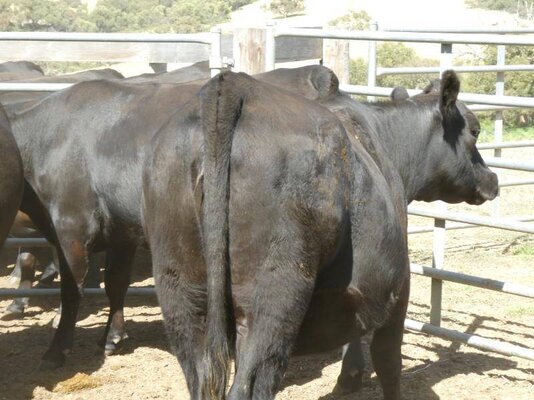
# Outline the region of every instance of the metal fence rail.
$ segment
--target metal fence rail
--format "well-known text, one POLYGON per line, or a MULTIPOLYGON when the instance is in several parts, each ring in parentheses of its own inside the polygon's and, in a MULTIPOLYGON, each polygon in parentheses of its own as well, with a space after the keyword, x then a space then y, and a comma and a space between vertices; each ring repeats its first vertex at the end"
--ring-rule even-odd
MULTIPOLYGON (((473 103, 496 106, 502 106, 522 108, 534 108, 534 98, 530 98, 517 96, 499 96, 469 93, 460 93, 458 99, 469 103, 473 103)), ((345 92, 351 94, 374 96, 380 96, 389 97, 393 89, 388 87, 375 87, 359 85, 340 85, 340 89, 345 92)), ((421 93, 421 90, 409 89, 408 92, 410 96, 413 96, 421 93)))
MULTIPOLYGON (((137 33, 105 33, 57 32, 0 32, 0 41, 13 41, 17 42, 21 41, 34 42, 103 42, 126 43, 182 43, 205 44, 210 46, 209 59, 209 64, 211 71, 211 75, 214 76, 220 72, 223 67, 223 60, 221 49, 222 32, 220 27, 213 27, 210 32, 187 34, 159 34, 137 33)), ((21 83, 19 87, 14 84, 11 86, 2 86, 0 90, 35 91, 52 91, 61 90, 71 85, 59 86, 62 84, 41 84, 40 90, 33 88, 27 84, 21 83)))
POLYGON ((208 33, 180 34, 116 33, 106 33, 58 32, 0 32, 0 41, 58 41, 81 42, 111 42, 164 43, 172 43, 176 42, 187 43, 212 44, 212 36, 208 33))
POLYGON ((413 331, 422 332, 445 339, 459 342, 467 344, 473 347, 488 351, 490 351, 509 356, 515 356, 531 360, 534 360, 534 350, 504 342, 489 339, 474 335, 440 327, 430 324, 424 323, 410 319, 406 319, 404 324, 405 328, 413 331))
POLYGON ((478 150, 491 149, 515 148, 526 147, 534 147, 534 141, 528 140, 530 141, 512 141, 496 143, 478 143, 477 146, 478 150))
MULTIPOLYGON (((32 289, 0 289, 0 299, 5 298, 18 298, 31 297, 33 298, 38 297, 40 298, 45 297, 60 296, 62 290, 53 288, 36 288, 32 289)), ((151 296, 155 296, 156 294, 154 287, 129 287, 126 296, 134 296, 138 297, 151 296)), ((86 288, 82 290, 82 296, 87 297, 105 297, 106 295, 105 289, 97 288, 86 288)))
POLYGON ((296 37, 307 37, 329 39, 337 39, 360 40, 409 42, 426 43, 443 43, 466 44, 484 44, 529 46, 534 45, 534 37, 519 35, 477 34, 472 34, 468 35, 455 33, 398 32, 376 31, 360 31, 334 30, 291 28, 282 28, 274 27, 274 33, 275 37, 287 36, 296 37))
MULTIPOLYGON (((534 65, 481 65, 477 66, 454 66, 454 70, 458 73, 481 72, 505 72, 534 71, 534 65)), ((441 70, 439 66, 434 67, 377 67, 376 71, 376 75, 379 76, 393 74, 439 74, 441 70)))
POLYGON ((442 270, 417 264, 411 264, 410 269, 412 273, 436 279, 492 290, 534 299, 534 288, 522 285, 469 275, 445 270, 442 270))
POLYGON ((467 223, 475 225, 526 233, 534 233, 534 224, 529 224, 517 221, 511 221, 507 219, 491 217, 486 217, 478 216, 462 213, 447 211, 427 210, 412 206, 408 206, 408 213, 412 215, 437 219, 444 220, 467 223))

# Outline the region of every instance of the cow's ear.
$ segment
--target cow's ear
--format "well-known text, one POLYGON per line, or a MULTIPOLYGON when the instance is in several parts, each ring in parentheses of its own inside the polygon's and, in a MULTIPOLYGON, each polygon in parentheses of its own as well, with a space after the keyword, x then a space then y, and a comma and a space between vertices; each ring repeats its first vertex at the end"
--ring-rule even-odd
POLYGON ((439 93, 440 92, 441 84, 441 80, 438 78, 431 80, 430 82, 423 90, 423 94, 435 93, 439 93))
POLYGON ((403 87, 395 87, 392 91, 390 95, 391 100, 396 101, 408 99, 409 97, 408 91, 403 87))
POLYGON ((443 73, 441 81, 440 98, 440 109, 443 111, 447 111, 451 109, 455 104, 459 93, 460 87, 460 82, 455 72, 451 70, 448 70, 443 73))
POLYGON ((317 67, 313 69, 310 79, 313 85, 317 89, 320 98, 324 98, 331 95, 337 94, 339 91, 339 82, 338 78, 333 71, 325 67, 321 66, 317 66, 317 67))

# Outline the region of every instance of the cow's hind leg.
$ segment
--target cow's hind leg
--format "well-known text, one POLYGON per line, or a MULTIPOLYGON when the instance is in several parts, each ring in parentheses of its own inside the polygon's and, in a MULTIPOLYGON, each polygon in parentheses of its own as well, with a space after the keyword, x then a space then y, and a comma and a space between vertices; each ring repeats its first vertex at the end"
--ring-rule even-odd
POLYGON ((135 244, 125 244, 121 245, 115 245, 108 249, 107 253, 105 275, 105 288, 110 304, 110 310, 104 335, 101 342, 104 347, 105 355, 111 355, 117 350, 121 342, 128 337, 125 330, 124 313, 124 302, 126 294, 130 281, 131 269, 136 248, 135 244))
POLYGON ((65 360, 65 355, 69 353, 73 344, 74 332, 84 279, 88 268, 88 250, 89 236, 85 227, 87 226, 81 218, 57 213, 61 215, 54 223, 60 245, 57 249, 61 282, 61 317, 51 345, 43 357, 40 368, 44 370, 56 368, 62 366, 65 360))
POLYGON ((363 375, 365 367, 365 363, 361 341, 362 340, 358 339, 343 347, 343 356, 341 372, 333 392, 340 395, 351 393, 360 390, 363 384, 363 375))
POLYGON ((373 337, 371 345, 371 354, 375 370, 383 390, 385 400, 398 400, 401 398, 400 391, 400 380, 402 364, 401 349, 404 327, 404 323, 408 301, 409 291, 409 280, 406 280, 401 292, 397 303, 391 311, 391 315, 389 320, 386 324, 375 331, 373 337))
POLYGON ((59 264, 61 280, 61 317, 51 345, 43 357, 40 367, 41 370, 53 369, 62 366, 65 361, 65 357, 72 349, 75 325, 81 296, 80 291, 83 281, 83 276, 80 271, 86 270, 86 252, 81 245, 79 253, 74 256, 69 253, 69 258, 59 250, 59 264), (79 273, 76 275, 72 273, 71 268, 73 268, 79 273))
POLYGON ((315 266, 311 266, 305 262, 295 261, 283 263, 279 254, 275 254, 264 266, 262 274, 256 283, 256 288, 249 323, 249 333, 241 347, 238 357, 236 376, 228 397, 229 400, 237 400, 252 399, 263 400, 274 399, 284 373, 287 367, 289 357, 308 306, 313 291, 315 279, 315 266))
MULTIPOLYGON (((20 278, 18 288, 21 289, 31 289, 34 280, 37 261, 36 257, 30 253, 24 252, 17 257, 15 269, 12 275, 20 278)), ((29 299, 27 296, 23 298, 16 298, 6 309, 1 319, 11 319, 21 317, 29 303, 29 299)))
POLYGON ((154 275, 159 303, 161 307, 166 331, 170 344, 171 350, 179 362, 185 376, 191 399, 195 400, 199 399, 199 377, 197 368, 200 362, 204 340, 206 304, 206 288, 200 286, 187 278, 185 273, 181 273, 179 261, 172 263, 170 258, 161 263, 154 257, 153 262, 154 275))

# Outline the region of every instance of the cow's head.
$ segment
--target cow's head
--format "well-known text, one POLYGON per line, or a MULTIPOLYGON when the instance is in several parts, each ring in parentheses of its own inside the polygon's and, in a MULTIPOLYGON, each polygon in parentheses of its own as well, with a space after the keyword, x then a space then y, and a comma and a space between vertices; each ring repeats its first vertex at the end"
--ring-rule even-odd
POLYGON ((429 142, 426 166, 425 171, 421 171, 422 175, 426 175, 427 182, 433 182, 427 186, 417 195, 416 199, 426 201, 442 200, 451 203, 456 203, 464 201, 470 204, 481 204, 487 200, 491 200, 495 198, 498 192, 498 180, 496 175, 488 169, 476 147, 476 143, 480 130, 480 125, 476 116, 461 102, 457 100, 460 87, 460 82, 454 71, 445 71, 440 82, 433 81, 422 94, 414 97, 428 100, 433 99, 434 105, 434 115, 429 142))

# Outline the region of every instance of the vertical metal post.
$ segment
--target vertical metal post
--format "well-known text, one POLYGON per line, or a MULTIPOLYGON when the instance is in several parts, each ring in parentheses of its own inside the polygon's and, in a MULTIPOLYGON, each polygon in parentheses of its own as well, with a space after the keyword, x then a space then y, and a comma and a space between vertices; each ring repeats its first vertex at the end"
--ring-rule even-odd
MULTIPOLYGON (((495 114, 494 129, 494 143, 501 143, 503 139, 503 112, 498 110, 495 114)), ((496 87, 496 95, 500 96, 504 95, 504 72, 497 72, 496 87)), ((504 45, 497 45, 497 66, 505 65, 505 58, 506 50, 504 45)), ((500 193, 498 193, 497 197, 493 201, 493 216, 500 216, 500 201, 499 197, 500 193)), ((494 157, 501 157, 502 152, 500 148, 494 150, 494 157)))
POLYGON ((441 44, 440 65, 440 76, 446 70, 451 68, 452 66, 452 57, 453 59, 452 50, 452 44, 450 43, 443 43, 441 44))
MULTIPOLYGON (((371 40, 368 43, 368 68, 367 85, 370 87, 376 87, 376 71, 377 67, 376 42, 377 41, 371 40)), ((376 21, 372 21, 369 26, 369 31, 378 31, 378 24, 376 21)), ((373 102, 377 99, 373 96, 368 96, 366 100, 373 102)))
MULTIPOLYGON (((432 268, 443 269, 444 267, 445 244, 446 236, 446 221, 443 219, 435 219, 434 223, 432 268)), ((431 279, 431 298, 430 323, 437 326, 441 326, 442 297, 443 283, 441 280, 431 279)), ((445 70, 451 68, 452 64, 452 44, 448 43, 441 43, 440 68, 440 78, 445 70)), ((446 211, 447 207, 445 202, 438 201, 435 206, 438 211, 446 211)))
POLYGON ((212 77, 220 73, 222 68, 221 40, 222 36, 222 31, 220 27, 213 27, 210 31, 211 37, 210 54, 209 65, 212 77))
MULTIPOLYGON (((433 249, 432 268, 443 269, 444 264, 446 229, 446 221, 442 219, 435 219, 434 224, 433 249)), ((430 323, 437 326, 441 325, 442 294, 442 281, 437 279, 431 279, 431 300, 430 323)))
POLYGON ((266 26, 265 43, 265 71, 270 71, 275 69, 276 56, 275 43, 275 21, 269 21, 266 26))

